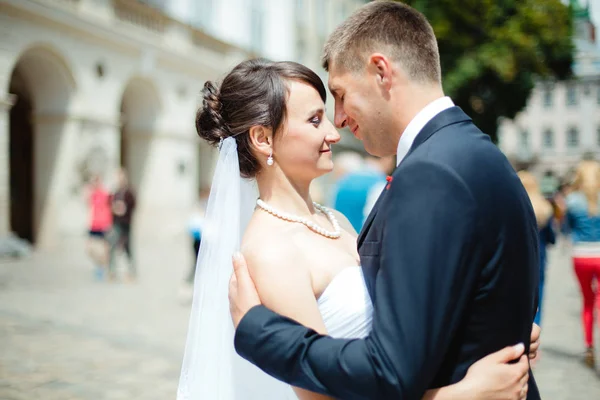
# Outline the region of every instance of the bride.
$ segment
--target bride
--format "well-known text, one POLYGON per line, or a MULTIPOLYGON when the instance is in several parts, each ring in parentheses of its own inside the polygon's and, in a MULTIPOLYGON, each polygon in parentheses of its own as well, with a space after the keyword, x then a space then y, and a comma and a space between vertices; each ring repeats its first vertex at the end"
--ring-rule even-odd
MULTIPOLYGON (((309 189, 314 179, 333 170, 332 148, 340 139, 340 135, 325 115, 326 90, 321 80, 313 71, 297 63, 250 60, 241 63, 226 76, 219 88, 210 82, 205 83, 203 105, 197 114, 196 127, 199 135, 211 144, 218 145, 220 152, 207 209, 207 223, 198 259, 193 304, 177 400, 199 400, 328 399, 322 395, 291 387, 272 378, 237 355, 233 346, 234 331, 228 309, 228 282, 232 272, 231 255, 240 248, 247 261, 262 302, 265 306, 321 333, 335 337, 358 338, 366 336, 371 328, 372 304, 363 280, 356 244, 356 233, 343 215, 312 202, 309 189)), ((426 392, 425 399, 525 399, 519 391, 527 380, 528 362, 524 355, 515 365, 508 362, 521 356, 523 347, 517 346, 490 355, 472 366, 464 379, 457 384, 426 392)))

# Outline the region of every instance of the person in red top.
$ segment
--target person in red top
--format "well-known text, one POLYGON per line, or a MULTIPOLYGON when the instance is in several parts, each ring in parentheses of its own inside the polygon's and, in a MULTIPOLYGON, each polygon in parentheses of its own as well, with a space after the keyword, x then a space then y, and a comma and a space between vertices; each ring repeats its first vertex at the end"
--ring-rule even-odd
POLYGON ((101 279, 107 266, 108 258, 108 244, 105 237, 112 226, 112 215, 110 205, 110 194, 103 184, 100 176, 93 176, 87 195, 87 200, 89 207, 89 238, 87 244, 87 251, 96 268, 96 274, 97 278, 101 279))

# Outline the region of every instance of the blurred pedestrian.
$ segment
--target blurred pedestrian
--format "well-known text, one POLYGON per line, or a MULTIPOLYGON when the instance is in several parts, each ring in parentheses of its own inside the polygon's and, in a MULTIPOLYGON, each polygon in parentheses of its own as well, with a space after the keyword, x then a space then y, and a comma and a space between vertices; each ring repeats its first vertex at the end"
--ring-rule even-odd
POLYGON ((333 170, 331 175, 332 181, 332 188, 329 194, 329 201, 327 202, 331 208, 335 208, 336 198, 340 189, 340 183, 345 176, 358 170, 364 167, 364 161, 361 155, 353 151, 344 151, 334 156, 333 160, 334 164, 333 170))
POLYGON ((396 156, 380 157, 374 157, 372 156, 367 158, 367 166, 377 174, 378 178, 377 182, 371 186, 367 194, 367 196, 363 210, 363 223, 367 218, 383 190, 388 183, 386 179, 388 175, 391 175, 396 165, 396 156))
POLYGON ((572 251, 574 270, 580 285, 583 300, 582 321, 584 330, 586 350, 584 358, 585 362, 590 368, 594 368, 595 358, 593 343, 594 311, 595 304, 600 309, 600 291, 598 285, 600 278, 600 201, 599 197, 600 187, 600 163, 592 160, 584 160, 579 165, 576 171, 572 192, 566 197, 567 211, 567 222, 573 244, 572 251))
POLYGON ((520 171, 518 175, 529 196, 534 211, 538 226, 539 242, 539 284, 538 289, 539 293, 538 308, 534 321, 537 325, 541 325, 541 320, 543 301, 545 278, 545 274, 547 262, 547 246, 555 244, 556 238, 554 227, 554 211, 550 202, 545 198, 540 189, 537 180, 534 175, 527 171, 520 171))
POLYGON ((199 198, 194 207, 192 214, 188 223, 188 230, 192 240, 194 254, 193 261, 190 265, 191 267, 187 275, 186 280, 187 284, 193 285, 196 271, 196 263, 201 243, 202 231, 207 203, 210 189, 208 188, 204 188, 200 190, 199 198))
POLYGON ((374 203, 372 195, 369 205, 366 204, 373 189, 376 191, 375 201, 385 186, 387 174, 392 171, 388 166, 393 157, 389 157, 381 158, 369 156, 366 160, 361 158, 361 163, 357 165, 340 178, 336 185, 333 208, 344 214, 358 233, 361 229, 366 216, 374 203))
POLYGON ((100 175, 94 175, 91 180, 89 187, 86 188, 86 194, 89 211, 89 222, 88 239, 86 245, 87 252, 94 264, 95 270, 95 275, 97 279, 102 279, 106 270, 108 258, 108 251, 107 234, 111 228, 112 222, 112 216, 110 206, 110 195, 108 191, 104 186, 100 175))
POLYGON ((205 213, 211 188, 202 188, 199 193, 198 201, 195 204, 188 222, 188 232, 190 236, 193 249, 193 257, 190 266, 183 283, 180 288, 178 294, 178 298, 181 304, 186 305, 192 301, 193 297, 193 288, 195 281, 197 262, 197 260, 201 245, 203 229, 205 229, 205 213))
POLYGON ((136 204, 136 199, 133 191, 129 184, 125 169, 119 169, 117 176, 118 184, 117 190, 111 195, 111 206, 113 218, 113 228, 109 236, 110 251, 109 266, 109 279, 112 280, 116 279, 115 263, 116 249, 123 249, 129 261, 129 269, 127 277, 128 282, 137 279, 137 270, 131 247, 131 231, 132 219, 136 204))

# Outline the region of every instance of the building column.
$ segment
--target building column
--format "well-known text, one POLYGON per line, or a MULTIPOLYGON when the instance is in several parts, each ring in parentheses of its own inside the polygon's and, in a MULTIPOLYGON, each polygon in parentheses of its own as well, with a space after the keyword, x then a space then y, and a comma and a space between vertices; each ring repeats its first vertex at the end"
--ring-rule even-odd
POLYGON ((64 201, 68 190, 67 183, 71 174, 70 167, 73 163, 76 128, 72 120, 69 120, 67 115, 42 115, 38 114, 33 116, 34 144, 33 156, 34 162, 33 190, 34 194, 33 211, 33 221, 36 246, 40 248, 52 248, 58 244, 62 233, 59 228, 60 221, 63 216, 64 201))
POLYGON ((9 143, 10 133, 10 109, 14 102, 14 96, 9 94, 4 94, 0 100, 0 238, 8 235, 11 231, 10 226, 10 153, 9 143))
MULTIPOLYGON (((130 181, 136 194, 137 202, 134 218, 134 232, 138 240, 150 241, 160 239, 168 240, 174 238, 181 239, 180 234, 184 233, 191 206, 198 200, 198 182, 197 178, 198 152, 197 142, 192 135, 183 135, 179 132, 170 132, 135 130, 130 129, 125 133, 127 140, 127 169, 130 181)), ((211 165, 210 161, 204 160, 205 165, 211 165)), ((209 177, 203 182, 211 182, 209 177)))

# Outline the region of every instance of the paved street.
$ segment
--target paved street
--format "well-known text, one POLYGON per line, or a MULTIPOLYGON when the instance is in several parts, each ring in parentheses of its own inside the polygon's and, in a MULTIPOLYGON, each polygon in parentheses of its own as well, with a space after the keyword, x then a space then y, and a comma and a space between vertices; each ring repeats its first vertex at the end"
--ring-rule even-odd
MULTIPOLYGON (((585 367, 581 361, 584 348, 583 332, 580 315, 582 302, 578 284, 572 268, 572 264, 569 255, 568 243, 561 241, 556 247, 549 252, 549 262, 546 278, 546 292, 544 302, 542 325, 542 347, 540 359, 535 368, 534 373, 543 398, 547 400, 585 400, 600 399, 600 352, 597 351, 597 372, 592 371, 585 367)), ((600 349, 600 321, 595 323, 595 335, 596 349, 600 349)))
POLYGON ((163 246, 147 246, 138 252, 141 281, 134 284, 97 282, 93 280, 91 265, 87 262, 82 250, 76 246, 56 254, 38 253, 25 262, 0 262, 0 400, 67 399, 174 399, 186 333, 189 308, 178 303, 177 294, 181 280, 191 259, 187 252, 187 241, 183 240, 179 243, 170 243, 163 246))
MULTIPOLYGON (((138 251, 141 280, 134 284, 119 283, 113 284, 95 282, 92 278, 91 268, 79 246, 52 253, 37 253, 26 261, 0 261, 0 400, 133 399, 174 399, 186 331, 189 308, 178 303, 177 290, 191 260, 185 239, 156 246, 148 246, 138 251)), ((600 399, 600 376, 585 368, 580 361, 583 344, 579 318, 580 300, 568 259, 560 249, 554 249, 550 255, 543 333, 542 355, 534 371, 544 399, 559 400, 600 399)))

